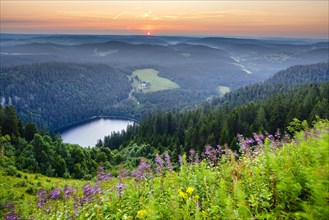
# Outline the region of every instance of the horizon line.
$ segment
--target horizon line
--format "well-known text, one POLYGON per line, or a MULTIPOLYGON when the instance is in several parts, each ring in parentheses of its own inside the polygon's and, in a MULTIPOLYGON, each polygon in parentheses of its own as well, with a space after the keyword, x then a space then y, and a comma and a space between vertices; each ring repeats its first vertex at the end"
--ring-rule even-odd
POLYGON ((287 40, 291 39, 308 40, 322 40, 328 42, 329 42, 329 38, 315 37, 291 37, 285 36, 281 37, 275 36, 255 36, 233 35, 192 35, 174 35, 170 34, 166 35, 159 35, 153 34, 155 35, 137 34, 101 34, 95 33, 97 34, 85 33, 12 33, 8 32, 2 33, 0 31, 0 35, 35 35, 50 35, 65 36, 63 35, 70 36, 135 36, 156 37, 182 37, 203 38, 229 38, 250 39, 283 39, 287 40))

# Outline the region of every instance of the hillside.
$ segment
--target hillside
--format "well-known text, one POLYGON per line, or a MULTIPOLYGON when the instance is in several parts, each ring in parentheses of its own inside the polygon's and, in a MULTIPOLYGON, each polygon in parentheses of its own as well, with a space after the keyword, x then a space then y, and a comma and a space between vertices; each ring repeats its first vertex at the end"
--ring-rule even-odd
MULTIPOLYGON (((307 130, 297 133, 295 139, 274 137, 269 135, 264 139, 240 138, 241 154, 240 158, 228 148, 206 146, 201 162, 194 151, 180 157, 180 165, 174 171, 168 154, 163 158, 157 156, 154 160, 153 166, 148 162, 142 160, 136 169, 128 173, 122 170, 118 170, 119 175, 114 178, 100 167, 96 180, 86 183, 81 182, 77 184, 59 179, 49 179, 48 183, 36 182, 37 196, 24 197, 31 190, 24 191, 26 184, 35 185, 35 179, 44 180, 20 172, 16 177, 0 175, 2 187, 0 188, 1 196, 1 212, 4 218, 63 219, 73 218, 84 219, 88 218, 97 219, 143 219, 166 218, 170 216, 174 219, 210 219, 216 216, 217 218, 250 219, 324 219, 329 215, 328 208, 328 162, 329 121, 323 121, 317 123, 313 129, 303 128, 307 130), (9 197, 10 193, 4 193, 4 189, 8 192, 13 192, 13 197, 9 197), (9 201, 13 198, 17 198, 13 204, 9 201), (256 141, 251 146, 250 140, 256 141)), ((295 128, 303 124, 294 123, 295 128)))
POLYGON ((224 104, 232 107, 238 105, 247 103, 251 101, 260 100, 275 94, 279 94, 290 91, 294 89, 300 85, 312 83, 317 83, 322 82, 329 81, 329 63, 317 63, 319 64, 301 65, 293 66, 286 69, 280 71, 273 76, 261 83, 257 83, 252 85, 240 88, 233 92, 225 94, 223 97, 218 97, 211 100, 211 105, 215 106, 224 105, 224 104))
POLYGON ((215 98, 211 102, 187 111, 177 111, 166 113, 157 113, 147 116, 144 120, 140 121, 139 126, 128 128, 127 132, 117 133, 113 133, 111 136, 105 137, 100 146, 108 147, 112 149, 120 149, 126 146, 132 146, 131 143, 144 144, 148 144, 153 147, 161 153, 167 150, 171 151, 175 157, 181 152, 187 152, 192 148, 200 152, 206 144, 214 145, 221 144, 227 144, 235 150, 237 141, 236 134, 240 132, 246 135, 251 136, 254 131, 274 133, 279 129, 284 132, 291 121, 295 118, 302 120, 307 120, 310 124, 315 119, 317 115, 324 119, 329 119, 329 104, 328 63, 323 64, 319 64, 300 66, 295 66, 278 73, 263 83, 258 84, 239 89, 227 94, 221 98, 215 98))
MULTIPOLYGON (((147 71, 144 78, 137 82, 132 76, 134 71, 143 70, 139 69, 124 70, 103 64, 91 64, 57 63, 41 63, 25 65, 20 65, 12 67, 4 67, 0 69, 0 91, 1 105, 14 105, 19 115, 23 122, 34 121, 38 126, 54 131, 72 123, 87 119, 91 117, 103 115, 107 116, 133 118, 138 120, 151 112, 155 112, 161 109, 167 111, 179 108, 188 107, 201 102, 212 93, 208 91, 191 91, 191 89, 179 88, 179 85, 169 79, 158 76, 151 78, 147 71), (151 92, 140 91, 140 85, 150 83, 151 92), (181 101, 177 102, 178 97, 181 101)), ((154 68, 152 71, 158 72, 154 68)))
MULTIPOLYGON (((150 113, 161 111, 165 112, 180 109, 189 109, 194 106, 219 95, 223 96, 226 91, 234 91, 244 86, 264 81, 279 71, 294 65, 304 65, 312 63, 327 62, 329 46, 327 42, 322 42, 292 39, 249 39, 213 37, 208 38, 164 36, 68 35, 25 35, 1 34, 0 51, 0 99, 2 105, 14 104, 23 122, 33 121, 39 126, 55 131, 67 125, 99 115, 132 118, 136 120, 140 120, 150 113), (145 80, 139 81, 132 77, 137 70, 153 70, 142 74, 145 80), (152 76, 152 72, 157 72, 157 77, 152 76), (56 114, 60 108, 62 114, 56 114)), ((236 104, 244 104, 237 99, 236 104)), ((214 98, 214 104, 219 101, 214 98)))
MULTIPOLYGON (((329 119, 329 84, 326 77, 326 64, 317 64, 312 66, 297 67, 278 73, 279 85, 283 88, 282 81, 293 85, 279 94, 270 94, 255 101, 233 106, 224 105, 220 106, 205 105, 190 111, 178 111, 148 115, 138 125, 130 126, 125 132, 115 133, 101 141, 93 148, 83 148, 77 145, 66 144, 58 137, 38 128, 35 124, 22 122, 17 114, 13 105, 4 107, 0 106, 0 141, 1 145, 0 170, 0 204, 1 214, 7 218, 18 216, 24 218, 97 218, 102 219, 125 218, 153 219, 156 215, 164 218, 170 214, 176 218, 209 218, 213 216, 241 218, 315 218, 320 219, 326 216, 327 194, 323 193, 328 183, 327 173, 323 171, 327 165, 329 123, 325 120, 314 125, 314 121, 319 121, 318 117, 325 119, 329 119), (302 81, 290 70, 298 70, 298 74, 307 79, 302 81), (85 179, 76 182, 70 178, 85 179), (173 212, 172 207, 178 207, 173 212)), ((88 75, 88 69, 101 67, 87 64, 78 71, 79 65, 67 64, 80 76, 98 77, 102 80, 101 76, 88 75)), ((43 75, 38 75, 31 79, 25 78, 20 80, 38 80, 43 75)), ((117 72, 124 75, 129 84, 128 76, 121 72, 117 72)), ((20 75, 10 74, 14 79, 20 75)), ((104 70, 113 70, 104 65, 104 70)), ((50 75, 57 73, 44 71, 50 75)))

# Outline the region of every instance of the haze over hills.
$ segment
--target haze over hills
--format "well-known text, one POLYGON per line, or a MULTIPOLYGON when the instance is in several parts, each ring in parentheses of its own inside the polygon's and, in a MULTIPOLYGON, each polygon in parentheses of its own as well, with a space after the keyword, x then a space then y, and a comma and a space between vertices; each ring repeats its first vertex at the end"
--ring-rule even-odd
POLYGON ((169 146, 171 152, 180 152, 184 148, 183 152, 188 152, 193 148, 197 151, 201 152, 205 145, 214 146, 218 144, 227 144, 232 148, 237 144, 236 133, 252 136, 254 132, 264 132, 275 133, 278 128, 283 132, 295 117, 301 120, 307 120, 311 124, 314 119, 318 116, 321 118, 329 118, 329 63, 319 63, 321 64, 301 65, 294 66, 278 72, 275 75, 264 82, 247 86, 226 94, 222 97, 213 99, 209 102, 187 111, 173 111, 166 113, 157 113, 149 115, 136 126, 129 128, 127 132, 123 131, 114 133, 110 136, 104 138, 103 146, 115 149, 120 149, 120 146, 129 146, 129 142, 138 144, 147 143, 156 149, 165 151, 162 146, 169 146))
POLYGON ((253 83, 265 80, 280 70, 296 64, 308 64, 329 61, 329 42, 318 42, 313 40, 283 39, 252 39, 209 37, 205 38, 165 36, 154 36, 88 35, 23 35, 1 34, 1 86, 0 95, 2 104, 15 104, 23 120, 33 120, 41 126, 45 126, 52 129, 57 129, 68 124, 97 115, 114 115, 140 119, 148 113, 160 110, 165 111, 177 108, 187 108, 215 96, 222 95, 226 92, 253 83), (65 105, 68 112, 58 117, 48 113, 57 108, 63 109, 65 105), (52 100, 48 104, 40 106, 39 99, 52 100), (132 73, 137 70, 141 71, 141 75, 131 79, 132 73), (147 71, 152 71, 156 74, 153 79, 148 76, 147 71), (169 81, 174 87, 161 86, 169 81), (84 106, 84 111, 78 110, 79 106, 84 106), (72 111, 84 113, 72 115, 72 111), (64 83, 58 77, 67 79, 64 83), (158 84, 151 84, 154 78, 158 84), (122 90, 113 89, 118 85, 122 90), (68 105, 67 99, 73 99, 68 105), (19 70, 20 74, 12 74, 19 70), (109 97, 107 101, 101 97, 109 97), (37 82, 32 78, 37 77, 37 82))

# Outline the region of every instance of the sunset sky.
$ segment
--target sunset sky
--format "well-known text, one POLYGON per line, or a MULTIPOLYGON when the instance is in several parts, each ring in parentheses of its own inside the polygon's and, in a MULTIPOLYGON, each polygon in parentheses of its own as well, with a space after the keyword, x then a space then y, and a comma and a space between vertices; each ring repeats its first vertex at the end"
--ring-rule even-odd
POLYGON ((64 33, 71 34, 145 34, 149 32, 153 35, 183 35, 206 36, 238 36, 261 37, 290 37, 313 38, 328 38, 329 32, 329 4, 327 0, 293 0, 289 1, 279 0, 274 1, 260 0, 249 1, 245 0, 241 1, 234 0, 228 1, 217 0, 211 1, 159 1, 155 0, 133 1, 103 1, 73 0, 69 1, 59 0, 39 0, 35 1, 21 0, 1 0, 1 33, 48 33, 60 34, 64 33))

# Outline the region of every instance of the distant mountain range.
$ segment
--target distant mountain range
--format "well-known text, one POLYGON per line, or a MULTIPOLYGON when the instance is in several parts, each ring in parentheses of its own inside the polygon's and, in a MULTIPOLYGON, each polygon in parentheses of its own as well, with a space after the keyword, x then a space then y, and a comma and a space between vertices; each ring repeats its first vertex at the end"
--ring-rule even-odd
MULTIPOLYGON (((46 108, 53 105, 43 105, 37 99, 42 89, 48 89, 48 92, 43 92, 41 96, 47 94, 52 103, 58 103, 59 107, 68 102, 67 98, 62 98, 62 103, 58 97, 75 97, 73 103, 85 106, 84 100, 102 100, 95 104, 99 109, 88 108, 88 111, 84 111, 83 117, 89 117, 99 114, 115 114, 132 117, 138 119, 147 113, 160 110, 165 111, 177 108, 188 108, 215 96, 223 95, 221 88, 233 91, 241 87, 266 80, 277 72, 294 65, 302 65, 316 63, 327 63, 329 59, 329 41, 320 41, 300 39, 253 39, 210 37, 205 38, 189 37, 163 36, 69 35, 25 35, 1 34, 0 50, 1 68, 0 82, 1 86, 0 96, 2 104, 17 104, 23 121, 34 118, 42 125, 58 128, 81 118, 70 115, 62 115, 60 121, 42 116, 42 112, 50 112, 53 107, 46 108), (152 69, 158 73, 157 81, 164 78, 177 84, 180 88, 172 89, 164 89, 146 93, 135 89, 130 77, 134 70, 152 69), (40 75, 46 75, 38 81, 28 80, 22 82, 22 78, 31 79, 40 75), (87 87, 72 81, 74 81, 90 82, 87 87), (23 87, 32 89, 30 94, 24 94, 23 87), (110 101, 94 98, 99 96, 108 97, 110 101), (71 79, 64 82, 55 77, 71 79), (95 88, 92 93, 86 90, 90 87, 95 88), (84 76, 82 81, 79 75, 79 71, 84 76), (62 89, 63 85, 70 89, 62 89), (107 91, 106 95, 99 91, 107 91)), ((68 112, 75 109, 71 106, 68 112)))
POLYGON ((25 64, 39 62, 50 62, 54 61, 65 62, 77 62, 104 63, 123 68, 142 65, 159 65, 160 75, 179 81, 178 75, 185 75, 184 80, 189 80, 192 71, 196 74, 200 74, 213 77, 225 86, 234 88, 267 78, 280 70, 293 65, 326 62, 329 58, 329 41, 319 42, 313 40, 285 39, 249 39, 214 37, 201 38, 191 37, 159 36, 143 36, 135 35, 129 36, 119 35, 23 35, 2 34, 0 43, 2 66, 6 65, 25 64), (229 74, 236 76, 234 82, 227 82, 220 77, 229 74), (251 74, 254 76, 243 76, 251 74))

